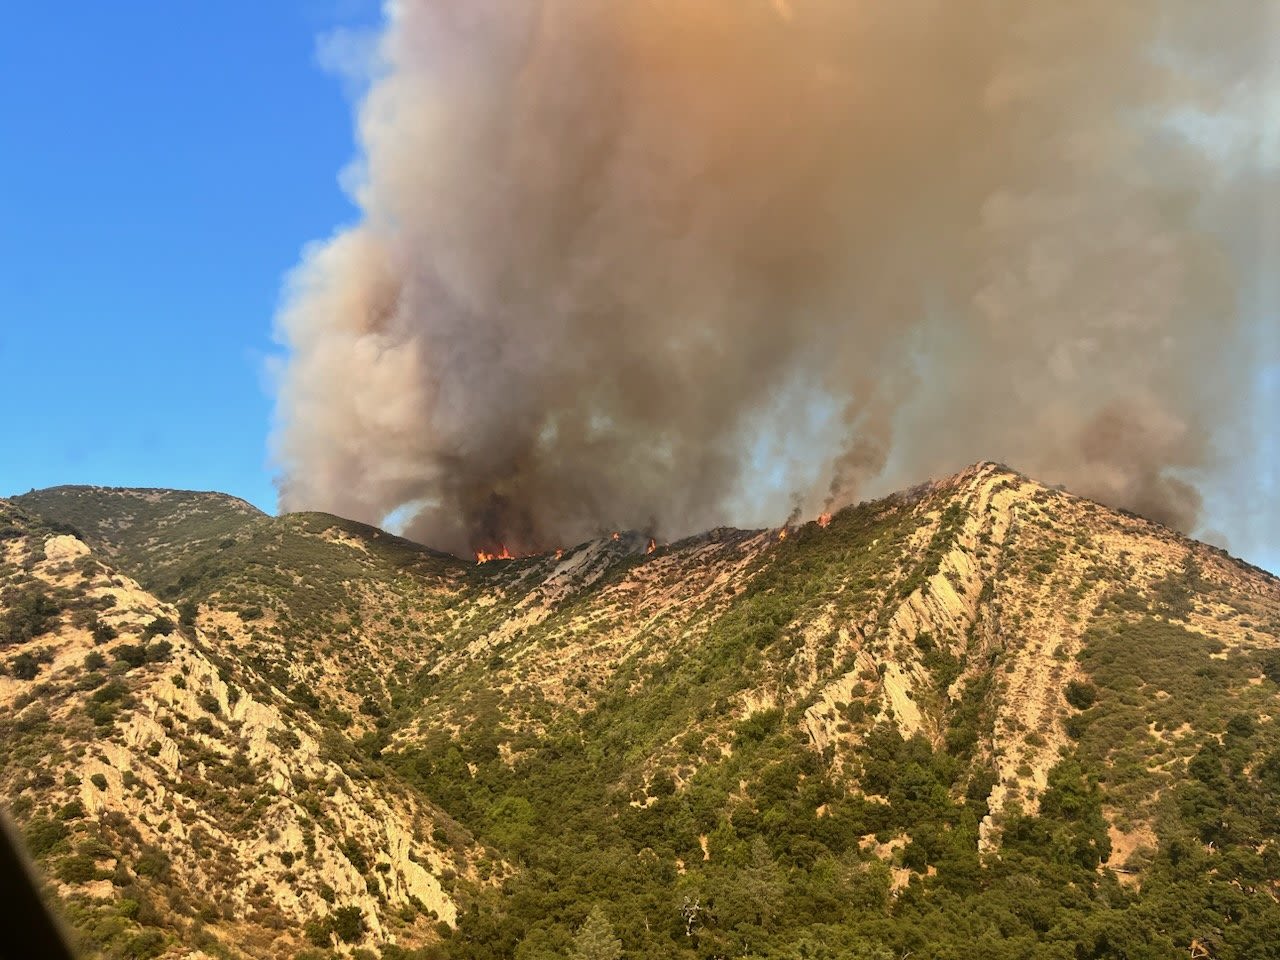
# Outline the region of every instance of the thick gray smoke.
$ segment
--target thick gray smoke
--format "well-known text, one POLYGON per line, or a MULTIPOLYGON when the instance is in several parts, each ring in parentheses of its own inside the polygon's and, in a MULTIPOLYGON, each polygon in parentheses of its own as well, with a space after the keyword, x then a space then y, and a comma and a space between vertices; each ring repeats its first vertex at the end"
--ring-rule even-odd
POLYGON ((279 323, 291 354, 280 388, 277 441, 284 509, 318 508, 373 522, 409 509, 411 536, 456 552, 503 543, 515 551, 556 547, 614 528, 653 526, 668 536, 716 524, 785 516, 796 487, 812 511, 988 458, 1191 530, 1198 522, 1201 479, 1239 436, 1248 362, 1236 294, 1241 285, 1219 208, 1242 164, 1227 157, 1207 117, 1230 108, 1262 62, 1275 2, 1175 0, 470 0, 402 0, 393 4, 360 116, 362 222, 309 251, 292 278, 279 323), (787 454, 761 465, 762 436, 787 454))

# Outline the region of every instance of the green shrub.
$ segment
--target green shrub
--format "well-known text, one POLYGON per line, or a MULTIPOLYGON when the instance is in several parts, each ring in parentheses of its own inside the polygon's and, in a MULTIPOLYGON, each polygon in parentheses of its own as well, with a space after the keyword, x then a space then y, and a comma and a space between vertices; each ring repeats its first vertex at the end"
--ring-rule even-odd
POLYGON ((141 667, 146 661, 146 648, 139 644, 120 644, 111 651, 115 655, 117 662, 124 662, 131 668, 141 667))
POLYGON ((344 855, 356 870, 362 874, 368 873, 369 865, 368 860, 364 852, 358 844, 354 840, 349 840, 339 845, 344 855))
POLYGON ((0 646, 24 643, 36 638, 53 629, 56 618, 61 611, 60 607, 47 593, 43 585, 30 585, 22 588, 9 588, 0 593, 0 604, 8 608, 0 617, 0 646))
POLYGON ((138 876, 162 881, 168 876, 170 868, 170 860, 167 854, 157 848, 148 847, 137 860, 134 868, 138 876))
POLYGON ((79 819, 85 816, 85 811, 82 803, 78 798, 69 802, 62 807, 59 812, 59 819, 65 821, 79 819))
POLYGON ((96 865, 93 857, 83 854, 76 854, 60 859, 57 864, 55 871, 57 877, 64 882, 77 884, 86 883, 96 878, 96 865))
POLYGON ((779 730, 781 718, 781 711, 777 709, 759 711, 738 724, 737 739, 740 744, 760 744, 779 730))
POLYGON ((654 775, 649 787, 649 794, 658 798, 674 796, 676 790, 676 784, 674 778, 666 770, 654 775))
POLYGON ((357 943, 363 939, 368 929, 362 909, 354 904, 336 909, 331 918, 331 926, 334 933, 345 943, 357 943))
POLYGON ((160 639, 146 645, 144 655, 145 661, 151 663, 167 661, 171 659, 173 648, 172 642, 166 639, 160 639))
POLYGON ((1067 702, 1073 707, 1079 710, 1086 710, 1094 704, 1097 700, 1098 693, 1097 689, 1093 684, 1072 679, 1065 687, 1064 695, 1067 702))
POLYGON ((27 848, 33 857, 42 857, 58 848, 69 834, 68 828, 61 822, 39 819, 33 819, 28 825, 25 832, 27 848))
POLYGON ((332 930, 329 918, 314 918, 304 923, 304 934, 308 942, 317 947, 325 947, 330 945, 332 941, 332 930))
POLYGON ((118 678, 113 680, 95 690, 86 706, 86 711, 97 726, 107 726, 113 721, 119 707, 130 702, 129 690, 118 678))
POLYGON ((93 640, 96 645, 103 645, 117 638, 118 632, 113 626, 99 619, 94 621, 91 631, 93 640))
POLYGON ((113 703, 90 701, 85 708, 86 713, 97 727, 107 727, 113 723, 117 712, 117 706, 113 703))
POLYGON ((33 680, 39 673, 41 668, 39 662, 29 652, 23 652, 14 657, 9 663, 9 670, 16 679, 27 681, 33 680))
POLYGON ((174 623, 170 618, 163 616, 157 616, 147 624, 143 631, 142 636, 143 642, 148 641, 157 636, 172 634, 176 631, 176 627, 174 623))
POLYGON ((161 931, 154 929, 146 929, 135 935, 127 941, 122 949, 121 957, 131 960, 151 960, 162 955, 166 945, 166 938, 161 931))

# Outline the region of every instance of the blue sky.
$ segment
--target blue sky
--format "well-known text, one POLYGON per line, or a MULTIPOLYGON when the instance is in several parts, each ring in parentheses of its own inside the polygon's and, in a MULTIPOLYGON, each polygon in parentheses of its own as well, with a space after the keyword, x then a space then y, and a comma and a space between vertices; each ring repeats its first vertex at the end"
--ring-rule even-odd
POLYGON ((7 7, 0 43, 0 380, 0 495, 67 482, 225 489, 272 511, 276 504, 266 455, 272 403, 264 370, 282 277, 297 261, 303 244, 356 217, 336 178, 354 152, 351 108, 340 81, 317 65, 316 38, 335 29, 376 23, 378 4, 353 0, 229 0, 197 4, 132 0, 128 3, 14 4, 7 7))
MULTIPOLYGON (((213 489, 238 494, 270 512, 276 508, 268 450, 272 405, 267 359, 277 352, 271 327, 283 280, 306 242, 325 237, 358 215, 339 185, 339 174, 355 154, 350 90, 316 56, 324 36, 370 28, 380 20, 378 0, 228 0, 201 4, 132 0, 128 3, 12 4, 0 35, 0 408, 0 496, 64 482, 213 489)), ((1262 415, 1256 463, 1280 459, 1271 418, 1262 415)), ((1257 391, 1264 409, 1280 396, 1279 374, 1257 391)), ((1280 570, 1280 544, 1249 559, 1280 570)))

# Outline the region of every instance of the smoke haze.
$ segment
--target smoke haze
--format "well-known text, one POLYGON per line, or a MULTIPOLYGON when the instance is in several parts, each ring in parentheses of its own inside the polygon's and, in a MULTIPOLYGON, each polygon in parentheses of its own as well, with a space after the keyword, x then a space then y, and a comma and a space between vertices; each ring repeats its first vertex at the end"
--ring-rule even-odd
POLYGON ((359 114, 360 158, 353 190, 363 219, 308 251, 290 280, 278 322, 290 355, 280 386, 276 443, 283 509, 321 509, 375 523, 400 510, 414 539, 461 553, 477 548, 548 549, 622 527, 650 527, 668 537, 726 522, 781 521, 796 494, 813 513, 988 458, 1190 531, 1201 521, 1201 484, 1252 436, 1252 391, 1261 357, 1247 346, 1260 324, 1238 302, 1252 279, 1228 239, 1256 228, 1257 209, 1238 200, 1241 181, 1274 182, 1246 123, 1232 142, 1206 119, 1249 109, 1276 9, 1275 0, 1235 0, 1216 12, 1200 0, 990 0, 402 0, 391 5, 359 114), (761 444, 781 451, 762 467, 761 444))

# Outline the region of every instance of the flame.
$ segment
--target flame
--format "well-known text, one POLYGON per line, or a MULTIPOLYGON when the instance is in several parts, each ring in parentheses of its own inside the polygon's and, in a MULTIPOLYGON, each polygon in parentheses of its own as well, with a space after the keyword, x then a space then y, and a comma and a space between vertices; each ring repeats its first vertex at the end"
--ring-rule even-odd
POLYGON ((789 528, 784 527, 779 530, 778 537, 778 541, 785 541, 789 534, 789 528))
POLYGON ((832 514, 828 512, 822 514, 817 518, 817 522, 821 528, 827 528, 832 520, 832 514))
POLYGON ((618 531, 614 531, 611 535, 611 539, 614 541, 620 540, 620 534, 618 531))
POLYGON ((646 549, 646 554, 650 554, 654 552, 657 548, 657 544, 656 539, 651 537, 648 541, 646 549))
POLYGON ((555 551, 555 559, 558 560, 562 559, 564 552, 564 548, 557 548, 555 551))
POLYGON ((515 558, 505 545, 499 545, 499 550, 496 552, 490 552, 482 550, 476 550, 476 556, 477 564, 482 564, 496 560, 510 560, 515 558))

